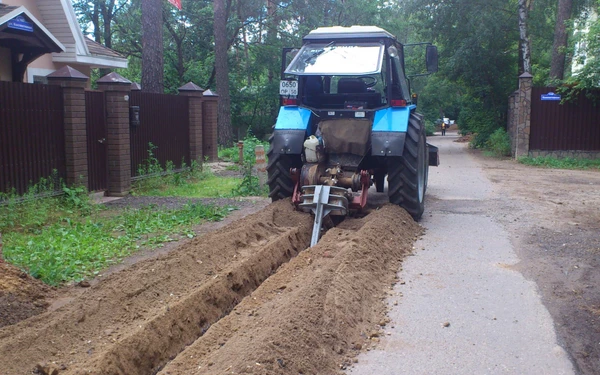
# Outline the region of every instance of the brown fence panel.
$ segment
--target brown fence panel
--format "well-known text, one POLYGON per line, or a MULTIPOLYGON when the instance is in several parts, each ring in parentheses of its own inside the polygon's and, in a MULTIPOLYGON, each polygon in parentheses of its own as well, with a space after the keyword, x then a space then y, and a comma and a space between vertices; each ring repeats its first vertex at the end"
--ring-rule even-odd
POLYGON ((61 88, 57 86, 39 85, 8 82, 0 82, 0 192, 8 192, 14 189, 19 194, 25 193, 30 185, 38 183, 41 178, 47 178, 53 175, 53 171, 57 171, 59 177, 64 179, 66 175, 65 148, 63 117, 63 108, 61 88))
POLYGON ((92 91, 86 91, 85 95, 86 105, 87 142, 88 162, 88 186, 90 191, 95 191, 106 190, 108 187, 108 159, 106 139, 107 135, 106 117, 104 92, 92 91))
POLYGON ((531 116, 530 150, 547 150, 552 151, 567 150, 595 151, 600 149, 600 102, 597 106, 582 93, 577 99, 576 103, 560 104, 560 101, 542 101, 541 96, 550 92, 554 92, 554 88, 542 87, 534 87, 532 91, 531 116))
POLYGON ((139 176, 138 169, 149 157, 149 142, 155 146, 153 154, 164 168, 167 161, 173 162, 177 167, 181 166, 182 159, 188 165, 190 164, 189 139, 189 112, 188 97, 160 94, 145 93, 133 90, 130 97, 130 106, 140 106, 140 126, 131 127, 130 135, 132 176, 139 176))

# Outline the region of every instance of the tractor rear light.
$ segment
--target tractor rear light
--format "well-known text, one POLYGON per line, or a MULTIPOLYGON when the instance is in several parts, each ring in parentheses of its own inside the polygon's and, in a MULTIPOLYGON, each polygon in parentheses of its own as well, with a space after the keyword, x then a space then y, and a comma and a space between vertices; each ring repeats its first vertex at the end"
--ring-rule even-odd
POLYGON ((391 102, 391 106, 394 107, 406 107, 407 103, 406 100, 400 99, 392 99, 391 102))
POLYGON ((283 106, 297 106, 297 99, 293 98, 283 98, 283 106))

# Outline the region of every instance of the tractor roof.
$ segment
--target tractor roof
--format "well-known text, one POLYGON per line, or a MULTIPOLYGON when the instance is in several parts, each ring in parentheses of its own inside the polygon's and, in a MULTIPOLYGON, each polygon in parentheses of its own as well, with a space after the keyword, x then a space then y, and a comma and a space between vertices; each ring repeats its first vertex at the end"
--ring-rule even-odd
POLYGON ((304 41, 330 40, 337 39, 361 39, 390 38, 396 40, 395 36, 383 29, 375 26, 351 26, 349 27, 335 26, 333 27, 321 27, 314 30, 304 37, 304 41))

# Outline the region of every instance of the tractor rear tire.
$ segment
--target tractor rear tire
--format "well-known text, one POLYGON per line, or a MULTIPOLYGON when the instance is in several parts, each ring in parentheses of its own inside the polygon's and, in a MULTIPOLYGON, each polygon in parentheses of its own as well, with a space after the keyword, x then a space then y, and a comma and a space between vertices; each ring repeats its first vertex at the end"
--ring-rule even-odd
POLYGON ((401 157, 388 157, 388 189, 389 201, 402 207, 417 221, 420 219, 424 211, 424 201, 425 191, 427 183, 428 171, 426 139, 423 126, 419 117, 411 115, 405 141, 403 153, 401 157))
POLYGON ((269 191, 269 196, 273 202, 278 200, 287 198, 292 196, 295 185, 290 173, 290 168, 301 168, 302 164, 301 155, 278 154, 274 153, 271 147, 268 153, 268 163, 267 167, 269 191))

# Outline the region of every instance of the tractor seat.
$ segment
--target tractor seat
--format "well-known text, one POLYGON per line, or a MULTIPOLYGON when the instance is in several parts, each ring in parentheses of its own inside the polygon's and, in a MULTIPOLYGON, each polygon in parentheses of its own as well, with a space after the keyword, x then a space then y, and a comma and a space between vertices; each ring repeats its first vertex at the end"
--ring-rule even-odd
POLYGON ((362 79, 358 78, 340 78, 338 82, 338 93, 367 93, 367 85, 362 79))

